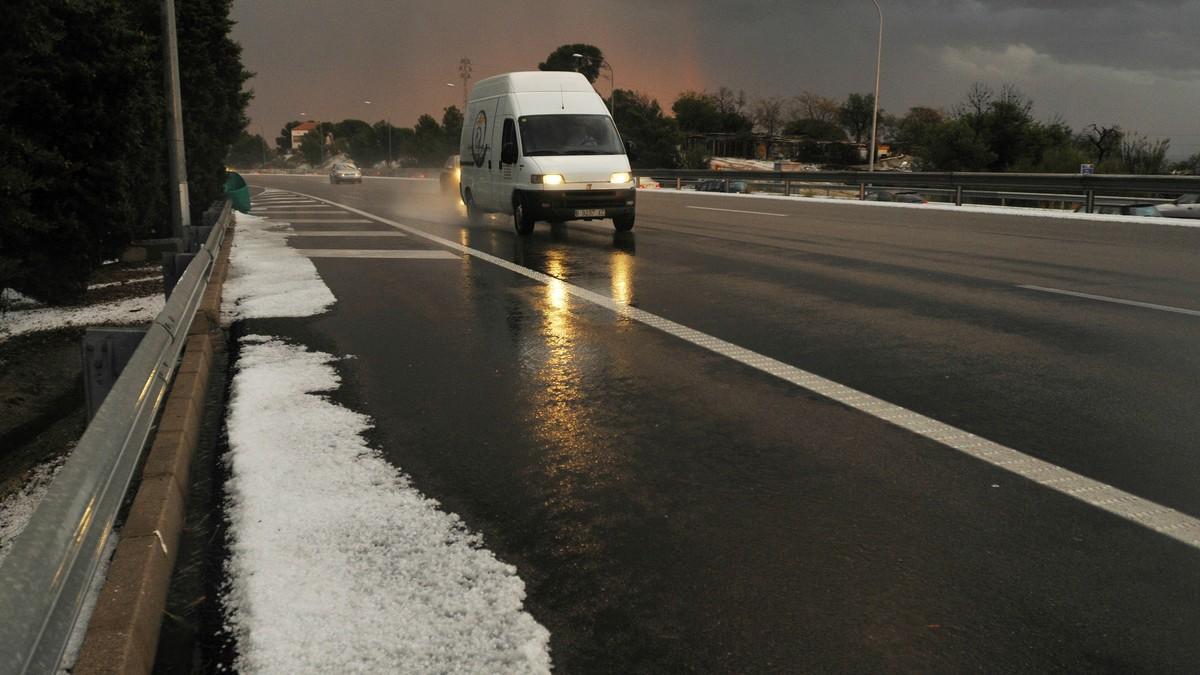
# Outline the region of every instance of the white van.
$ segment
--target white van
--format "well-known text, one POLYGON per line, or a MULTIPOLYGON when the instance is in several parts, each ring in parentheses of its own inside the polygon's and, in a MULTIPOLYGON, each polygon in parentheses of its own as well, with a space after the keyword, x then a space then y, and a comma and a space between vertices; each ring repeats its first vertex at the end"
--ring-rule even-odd
POLYGON ((460 142, 461 170, 461 195, 473 224, 479 224, 483 212, 511 213, 518 234, 529 234, 538 219, 557 224, 570 220, 612 219, 616 230, 625 232, 633 228, 635 216, 635 192, 625 147, 606 105, 585 77, 577 72, 513 72, 481 80, 472 88, 460 142))

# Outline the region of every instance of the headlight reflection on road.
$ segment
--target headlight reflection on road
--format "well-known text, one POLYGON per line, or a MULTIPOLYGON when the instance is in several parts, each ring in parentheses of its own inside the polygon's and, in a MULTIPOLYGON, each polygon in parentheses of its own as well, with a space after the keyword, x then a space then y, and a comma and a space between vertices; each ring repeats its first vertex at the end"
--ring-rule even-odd
POLYGON ((623 305, 631 304, 633 297, 632 274, 635 261, 634 257, 624 253, 615 253, 610 256, 611 296, 614 302, 623 305))
MULTIPOLYGON (((602 485, 627 479, 627 468, 622 465, 619 454, 610 444, 594 400, 597 390, 604 389, 597 383, 607 377, 604 356, 591 349, 579 330, 580 317, 572 312, 572 299, 562 278, 566 272, 567 260, 562 251, 548 251, 545 263, 546 273, 553 277, 544 288, 539 309, 542 318, 538 337, 541 343, 526 352, 526 369, 533 374, 538 390, 534 400, 533 430, 546 446, 541 466, 555 487, 547 502, 554 510, 576 511, 591 501, 590 492, 602 485)), ((576 541, 573 546, 585 548, 595 546, 596 542, 576 541)))

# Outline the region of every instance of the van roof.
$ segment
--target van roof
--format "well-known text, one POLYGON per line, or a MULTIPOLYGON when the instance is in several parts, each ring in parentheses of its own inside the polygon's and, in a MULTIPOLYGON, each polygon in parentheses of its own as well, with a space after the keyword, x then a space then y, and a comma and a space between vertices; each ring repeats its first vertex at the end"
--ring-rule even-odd
POLYGON ((481 80, 472 87, 470 99, 475 100, 510 93, 539 92, 594 92, 592 85, 582 74, 575 72, 549 71, 527 71, 501 74, 481 80))

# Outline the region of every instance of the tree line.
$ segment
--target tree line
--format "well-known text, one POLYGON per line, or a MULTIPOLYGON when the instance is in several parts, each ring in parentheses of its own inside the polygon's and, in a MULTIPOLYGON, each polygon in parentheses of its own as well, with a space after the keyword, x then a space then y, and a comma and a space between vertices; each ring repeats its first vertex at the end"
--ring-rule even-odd
POLYGON ((264 164, 275 165, 286 155, 314 166, 333 156, 346 155, 362 166, 373 166, 383 162, 405 166, 438 166, 451 154, 457 153, 463 121, 463 112, 454 105, 442 109, 441 123, 431 115, 423 113, 412 127, 397 127, 384 120, 372 123, 357 119, 345 119, 339 122, 323 121, 317 123, 317 128, 303 136, 299 147, 292 148, 292 130, 302 123, 297 119, 286 123, 275 139, 275 149, 269 149, 267 142, 261 135, 243 132, 231 147, 228 162, 236 167, 257 167, 264 164))
MULTIPOLYGON (((39 300, 55 303, 75 302, 84 295, 91 272, 105 260, 116 258, 135 237, 169 236, 167 154, 161 37, 160 0, 7 0, 0 39, 0 189, 0 288, 10 287, 39 300)), ((246 122, 244 111, 251 94, 241 88, 249 76, 240 59, 240 47, 229 38, 231 0, 175 0, 187 166, 192 221, 199 222, 203 210, 223 192, 224 156, 246 122)))
MULTIPOLYGON (((1092 124, 1075 131, 1062 120, 1038 121, 1033 115, 1033 101, 1010 84, 997 91, 979 83, 972 85, 963 100, 949 109, 917 106, 898 116, 880 108, 878 118, 878 141, 890 145, 890 154, 908 154, 913 169, 926 171, 1077 172, 1083 164, 1093 164, 1097 173, 1200 173, 1200 153, 1174 165, 1167 161, 1169 139, 1153 140, 1115 125, 1092 124)), ((706 168, 711 157, 704 139, 714 137, 729 139, 722 147, 748 149, 764 144, 767 155, 837 167, 863 164, 864 144, 870 144, 875 100, 871 93, 851 93, 841 100, 806 91, 791 97, 775 96, 748 98, 745 93, 722 85, 715 91, 683 91, 666 111, 655 99, 634 90, 616 89, 606 98, 622 136, 636 144, 639 156, 631 163, 638 168, 706 168), (776 142, 788 138, 786 153, 776 142)), ((364 166, 386 161, 434 167, 457 149, 463 113, 452 105, 444 110, 440 126, 432 115, 422 115, 414 127, 393 127, 383 120, 373 124, 353 119, 320 124, 320 134, 306 134, 301 148, 291 149, 291 130, 299 121, 288 122, 275 140, 277 151, 268 152, 265 138, 243 134, 230 155, 235 165, 254 166, 294 151, 310 164, 318 164, 322 151, 319 139, 332 136, 335 152, 345 153, 364 166)), ((579 43, 559 46, 537 67, 542 70, 580 72, 593 84, 605 74, 606 58, 595 45, 579 43)))

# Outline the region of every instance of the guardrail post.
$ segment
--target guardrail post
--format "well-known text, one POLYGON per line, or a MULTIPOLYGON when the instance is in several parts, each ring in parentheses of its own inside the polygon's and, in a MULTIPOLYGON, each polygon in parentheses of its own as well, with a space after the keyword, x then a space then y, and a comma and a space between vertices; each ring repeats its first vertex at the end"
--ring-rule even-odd
POLYGON ((865 190, 865 183, 860 182, 859 185, 858 200, 865 200, 866 193, 865 190))
POLYGON ((192 253, 198 252, 203 246, 211 233, 213 225, 207 225, 205 226, 189 226, 185 227, 185 241, 186 245, 185 252, 192 253))
POLYGON ((963 204, 963 189, 961 185, 955 185, 955 205, 960 206, 963 204))
POLYGON ((162 264, 165 295, 169 298, 175 286, 185 270, 195 256, 195 253, 164 253, 162 259, 162 264))
POLYGON ((784 196, 791 196, 791 181, 785 178, 784 183, 784 196))
POLYGON ((675 188, 677 191, 682 189, 682 181, 681 177, 676 177, 676 186, 675 188))
POLYGON ((81 353, 87 415, 89 421, 93 418, 102 403, 145 335, 146 328, 106 328, 88 328, 82 338, 81 353))
POLYGON ((724 177, 723 182, 723 192, 728 193, 729 191, 729 179, 724 177))
POLYGON ((1087 189, 1085 193, 1085 213, 1093 213, 1095 206, 1095 193, 1094 189, 1087 189))

